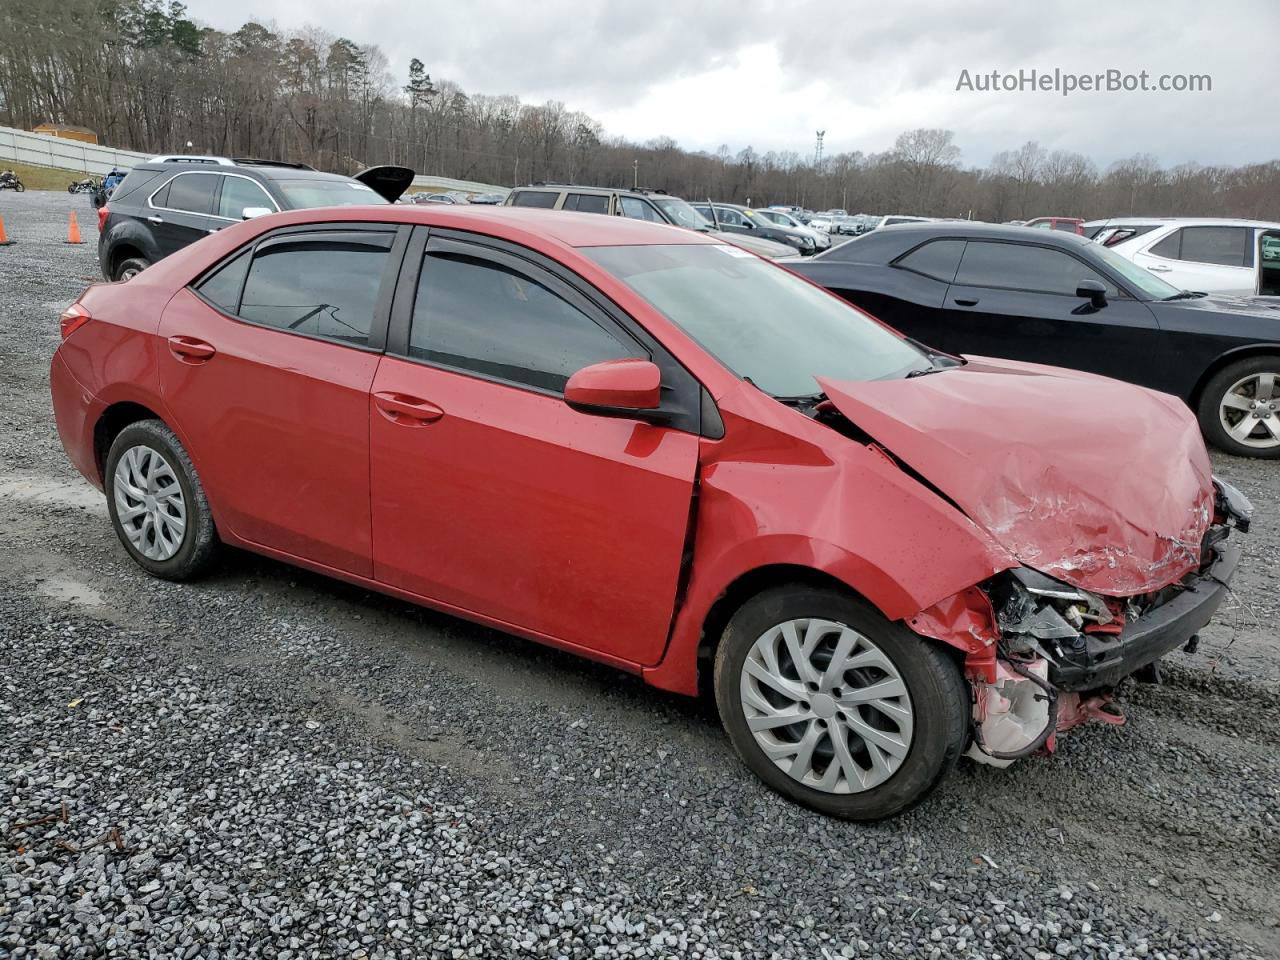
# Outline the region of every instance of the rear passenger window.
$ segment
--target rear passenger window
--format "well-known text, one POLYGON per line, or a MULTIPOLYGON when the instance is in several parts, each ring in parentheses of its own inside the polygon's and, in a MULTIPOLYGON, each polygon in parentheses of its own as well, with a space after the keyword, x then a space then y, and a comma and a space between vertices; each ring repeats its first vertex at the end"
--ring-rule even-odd
POLYGON ((212 213, 213 199, 218 184, 219 176, 212 174, 185 174, 174 178, 169 184, 166 201, 162 205, 169 209, 200 214, 212 213))
POLYGON ((569 194, 561 209, 592 213, 603 214, 608 213, 609 200, 608 196, 580 194, 569 194))
POLYGON ((624 342, 537 280, 498 263, 457 253, 428 252, 422 264, 409 339, 409 355, 437 364, 558 393, 573 373, 599 361, 628 357, 648 357, 634 342, 624 342))
POLYGON ((198 285, 197 289, 202 296, 228 314, 237 314, 241 291, 249 263, 250 253, 246 251, 225 264, 198 285))
POLYGON ((550 209, 554 207, 559 195, 553 192, 529 191, 519 191, 515 195, 511 205, 517 206, 546 208, 550 209))
POLYGON ((896 265, 949 284, 953 282, 965 245, 964 240, 935 240, 927 243, 901 258, 896 265))
POLYGON ((306 238, 274 244, 258 250, 249 269, 237 315, 243 319, 287 331, 332 339, 355 345, 367 345, 391 237, 386 234, 385 247, 375 234, 366 242, 358 238, 337 240, 306 238))
POLYGON ((620 197, 623 215, 630 218, 662 223, 666 222, 653 206, 646 201, 630 197, 620 197))
POLYGON ((1179 259, 1186 261, 1237 267, 1245 266, 1248 231, 1242 227, 1195 226, 1182 228, 1182 241, 1179 259))
POLYGON ((1149 253, 1153 255, 1169 259, 1178 259, 1180 252, 1181 231, 1176 231, 1150 248, 1149 253))

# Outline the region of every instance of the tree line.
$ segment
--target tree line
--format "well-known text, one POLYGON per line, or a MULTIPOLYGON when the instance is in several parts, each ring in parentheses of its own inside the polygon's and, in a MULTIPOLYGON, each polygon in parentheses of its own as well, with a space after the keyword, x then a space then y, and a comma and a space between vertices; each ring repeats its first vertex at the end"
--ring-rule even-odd
POLYGON ((1184 164, 1166 169, 1152 155, 1140 153, 1102 168, 1077 151, 1047 150, 1034 141, 996 155, 986 167, 965 166, 951 130, 921 129, 904 132, 889 151, 839 153, 821 160, 796 151, 719 150, 689 152, 667 137, 637 143, 605 132, 597 121, 556 101, 530 105, 511 95, 469 94, 448 80, 434 79, 421 59, 393 67, 379 49, 313 28, 281 33, 251 20, 232 33, 198 25, 175 0, 7 0, 0 11, 0 123, 25 128, 50 120, 91 128, 106 145, 137 151, 191 152, 297 160, 341 173, 384 162, 412 166, 417 172, 510 186, 537 181, 649 186, 693 199, 796 204, 816 209, 965 217, 996 221, 1045 215, 1097 217, 1143 215, 1280 218, 1280 161, 1233 167, 1184 164))

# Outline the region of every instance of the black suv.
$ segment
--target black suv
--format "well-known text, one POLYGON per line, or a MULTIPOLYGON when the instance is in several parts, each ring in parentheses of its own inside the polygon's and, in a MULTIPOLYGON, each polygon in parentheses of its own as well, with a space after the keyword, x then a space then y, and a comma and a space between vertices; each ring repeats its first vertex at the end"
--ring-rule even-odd
POLYGON ((242 158, 173 156, 156 158, 134 167, 115 189, 108 204, 99 211, 99 263, 107 280, 126 280, 154 262, 233 222, 283 210, 332 206, 394 203, 411 183, 415 173, 408 168, 389 166, 372 167, 352 177, 320 172, 304 164, 242 158))

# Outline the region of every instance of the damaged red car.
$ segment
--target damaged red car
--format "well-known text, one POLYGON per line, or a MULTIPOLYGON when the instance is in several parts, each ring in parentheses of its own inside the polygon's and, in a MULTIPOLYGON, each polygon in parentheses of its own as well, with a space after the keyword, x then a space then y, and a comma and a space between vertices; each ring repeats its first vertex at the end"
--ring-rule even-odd
POLYGON ((1058 731, 1087 717, 1116 718, 1105 702, 1118 681, 1195 639, 1225 595, 1251 509, 1239 492, 1214 479, 1194 418, 1177 399, 1113 380, 1048 367, 931 352, 801 278, 716 239, 660 224, 530 209, 383 207, 288 212, 229 226, 123 283, 91 286, 65 314, 50 377, 58 429, 73 464, 104 493, 123 548, 152 575, 178 580, 197 576, 220 544, 247 549, 606 662, 671 691, 713 694, 730 739, 747 766, 778 793, 832 816, 867 820, 896 814, 926 797, 963 754, 1001 765, 1051 746, 1058 731))

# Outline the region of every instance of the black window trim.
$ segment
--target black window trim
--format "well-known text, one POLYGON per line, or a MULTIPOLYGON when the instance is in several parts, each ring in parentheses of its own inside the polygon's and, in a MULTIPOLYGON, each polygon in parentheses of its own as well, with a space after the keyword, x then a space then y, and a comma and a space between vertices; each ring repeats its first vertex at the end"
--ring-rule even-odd
POLYGON ((712 433, 703 433, 703 385, 663 345, 611 299, 559 263, 527 247, 484 234, 469 231, 415 226, 408 242, 387 328, 386 352, 405 361, 529 392, 563 399, 562 392, 427 360, 409 353, 409 334, 423 257, 432 249, 447 249, 445 241, 456 251, 530 274, 540 283, 546 277, 555 282, 550 288, 610 334, 636 346, 658 365, 662 374, 661 418, 646 416, 642 419, 687 432, 717 438, 723 434, 722 426, 717 434, 713 422, 706 426, 712 433))
MULTIPOLYGON (((406 224, 358 221, 358 222, 295 225, 270 231, 235 249, 210 266, 188 284, 187 288, 205 304, 227 319, 259 329, 290 336, 298 336, 368 353, 383 353, 386 349, 389 318, 412 228, 406 224), (360 242, 359 234, 385 234, 390 240, 387 257, 375 302, 367 344, 357 344, 331 337, 278 327, 248 319, 228 311, 202 294, 199 288, 207 279, 243 254, 248 254, 251 265, 259 250, 291 243, 333 240, 335 236, 346 236, 346 242, 360 242)), ((249 271, 247 267, 236 299, 236 310, 240 306, 249 271)))
MULTIPOLYGON (((1080 263, 1092 272, 1101 276, 1112 284, 1120 294, 1122 298, 1141 302, 1124 283, 1120 282, 1110 271, 1089 262, 1072 251, 1052 244, 1034 243, 1007 238, 967 236, 969 237, 934 237, 929 240, 944 239, 962 239, 966 244, 966 253, 968 244, 975 243, 996 243, 1024 247, 1034 247, 1060 253, 1080 263)), ((953 279, 949 286, 955 286, 1026 293, 1045 296, 1057 296, 1078 299, 1074 293, 1062 293, 1019 287, 961 283, 953 279)), ((957 267, 957 278, 959 266, 963 264, 964 252, 962 252, 961 260, 957 267)))

